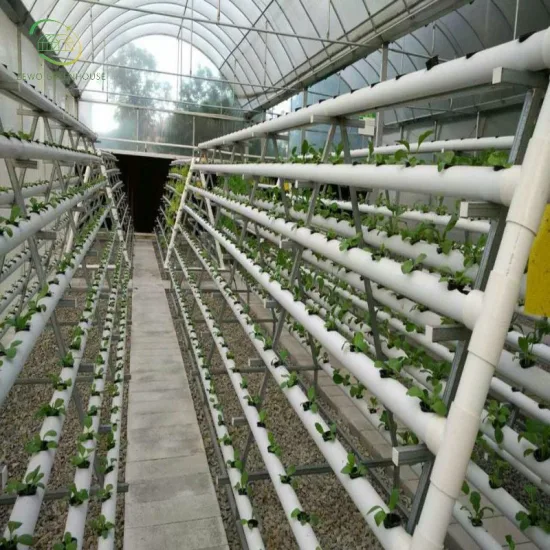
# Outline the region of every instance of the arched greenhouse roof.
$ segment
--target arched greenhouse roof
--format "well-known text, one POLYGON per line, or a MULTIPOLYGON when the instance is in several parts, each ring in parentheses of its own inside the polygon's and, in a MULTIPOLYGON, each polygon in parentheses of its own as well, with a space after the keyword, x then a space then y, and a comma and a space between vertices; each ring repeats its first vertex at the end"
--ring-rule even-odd
POLYGON ((83 89, 82 73, 96 69, 101 61, 110 57, 116 50, 139 37, 160 34, 177 37, 198 49, 212 61, 224 79, 231 81, 236 95, 242 105, 252 108, 274 105, 338 71, 344 88, 358 88, 379 80, 380 55, 378 51, 382 43, 390 43, 388 77, 424 67, 425 60, 436 54, 443 59, 453 58, 509 40, 527 30, 531 31, 550 25, 550 0, 529 0, 529 10, 521 10, 521 19, 516 20, 516 0, 339 0, 116 0, 97 2, 93 0, 22 0, 34 21, 50 19, 41 26, 46 35, 60 32, 60 23, 71 28, 79 38, 82 49, 78 60, 69 69, 76 72, 75 83, 83 89))

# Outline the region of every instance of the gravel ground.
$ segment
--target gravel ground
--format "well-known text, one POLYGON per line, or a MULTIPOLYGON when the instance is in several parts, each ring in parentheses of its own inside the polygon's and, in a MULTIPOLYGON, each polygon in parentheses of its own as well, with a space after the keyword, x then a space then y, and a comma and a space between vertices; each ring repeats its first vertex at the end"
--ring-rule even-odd
MULTIPOLYGON (((304 510, 317 514, 321 523, 314 529, 324 550, 377 549, 381 547, 334 474, 299 476, 296 491, 304 510)), ((282 450, 282 460, 285 466, 323 463, 324 459, 293 411, 275 382, 270 376, 263 408, 268 414, 268 424, 282 450)), ((264 540, 268 548, 293 549, 298 548, 270 480, 251 483, 253 505, 256 510, 264 540)), ((248 358, 257 356, 254 349, 238 323, 222 325, 222 332, 239 365, 247 366, 248 358)), ((205 414, 199 396, 199 380, 192 375, 191 362, 187 359, 186 366, 213 477, 219 472, 206 424, 205 414)), ((242 411, 228 376, 219 375, 215 381, 217 394, 223 405, 223 410, 229 426, 232 417, 242 416, 242 411)), ((230 548, 237 549, 241 547, 225 493, 217 492, 227 533, 230 548)), ((236 427, 230 426, 234 447, 242 454, 246 444, 248 429, 243 426, 236 427)), ((253 442, 247 464, 247 471, 252 472, 265 468, 257 447, 253 442)), ((224 300, 217 294, 204 294, 203 298, 215 316, 224 300)), ((252 374, 247 376, 251 394, 258 394, 263 374, 252 374)), ((197 322, 195 326, 200 342, 212 342, 205 324, 197 322)), ((217 351, 212 360, 212 368, 224 368, 217 351)), ((367 451, 361 448, 361 443, 346 431, 353 443, 367 457, 367 451)), ((184 353, 185 347, 182 329, 178 325, 177 332, 184 353)), ((340 426, 344 426, 342 419, 336 414, 332 417, 340 426)), ((192 296, 188 291, 185 295, 188 306, 192 303, 192 296)), ((195 307, 193 320, 199 319, 200 315, 195 307)), ((204 352, 208 354, 208 343, 204 352)), ((169 298, 172 309, 173 301, 169 298)), ((320 400, 321 405, 328 406, 320 400)))
MULTIPOLYGON (((43 421, 34 417, 39 407, 50 400, 53 391, 50 383, 37 385, 16 385, 9 394, 0 413, 0 439, 2 443, 0 459, 8 465, 8 480, 21 479, 26 469, 29 457, 24 448, 24 444, 37 433, 43 421)), ((63 488, 73 482, 75 470, 69 459, 75 452, 77 438, 81 431, 75 406, 72 400, 68 407, 62 434, 47 489, 63 488)), ((35 549, 40 550, 50 549, 63 535, 68 504, 66 499, 44 502, 35 531, 35 549)), ((42 378, 59 371, 57 348, 53 331, 48 329, 42 334, 24 367, 21 378, 36 377, 42 378)), ((58 309, 57 320, 63 323, 70 322, 71 326, 61 327, 62 336, 66 346, 70 341, 70 334, 77 323, 85 303, 85 290, 70 289, 64 297, 77 299, 77 309, 58 309)), ((93 361, 99 350, 101 333, 100 326, 96 325, 89 332, 84 361, 93 361)), ((124 497, 119 494, 117 506, 118 513, 116 547, 122 549, 124 497)), ((82 402, 86 408, 90 393, 91 383, 81 381, 77 386, 82 402)), ((5 506, 0 509, 0 525, 6 525, 12 506, 5 506)), ((111 399, 107 397, 102 406, 102 424, 108 420, 111 399)), ((88 519, 98 516, 100 507, 95 500, 91 498, 88 519)), ((125 441, 122 442, 119 479, 124 480, 125 441)), ((106 310, 106 300, 101 300, 98 307, 99 313, 97 319, 103 320, 106 310)), ((95 547, 87 528, 85 549, 95 547)), ((123 433, 125 433, 126 414, 123 418, 123 433)))

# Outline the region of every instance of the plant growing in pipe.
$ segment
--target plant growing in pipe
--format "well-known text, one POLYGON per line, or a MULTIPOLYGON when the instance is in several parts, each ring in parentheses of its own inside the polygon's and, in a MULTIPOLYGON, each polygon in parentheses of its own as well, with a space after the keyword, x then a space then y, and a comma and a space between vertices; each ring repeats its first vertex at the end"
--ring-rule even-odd
POLYGON ((361 463, 357 464, 355 454, 353 453, 348 453, 347 457, 347 461, 346 465, 342 468, 341 473, 348 475, 351 479, 355 479, 367 475, 368 469, 365 465, 361 463))
POLYGON ((241 495, 249 495, 250 492, 248 484, 248 479, 249 477, 247 472, 243 471, 240 478, 239 482, 236 483, 234 487, 238 494, 241 495))
POLYGON ((268 432, 268 438, 269 444, 267 448, 268 452, 274 454, 279 458, 282 456, 282 451, 279 445, 278 445, 272 432, 268 432))
POLYGON ((312 386, 308 389, 307 394, 308 400, 302 403, 302 407, 304 411, 310 411, 314 413, 318 413, 318 405, 316 401, 316 395, 315 388, 316 387, 312 386))
POLYGON ((417 258, 413 259, 409 259, 404 262, 401 267, 401 271, 405 274, 409 274, 417 270, 421 269, 422 263, 426 258, 426 254, 422 253, 417 258))
POLYGON ((416 386, 413 386, 408 390, 407 395, 419 398, 420 400, 420 407, 423 412, 433 412, 440 416, 445 416, 447 413, 447 408, 440 396, 442 390, 442 386, 441 382, 439 382, 433 386, 433 392, 431 393, 426 389, 422 389, 416 386))
POLYGON ((461 510, 466 510, 468 513, 468 518, 474 527, 481 527, 483 524, 483 520, 487 513, 487 512, 494 513, 493 508, 486 506, 481 507, 481 496, 479 492, 475 491, 470 492, 470 488, 467 482, 463 483, 462 491, 469 496, 469 500, 470 506, 465 505, 461 506, 461 510))
POLYGON ((502 443, 504 438, 503 429, 507 424, 510 416, 510 409, 505 405, 501 405, 497 400, 491 400, 487 408, 488 414, 487 419, 491 424, 494 430, 495 440, 499 445, 502 443))
POLYGON ((257 522, 259 521, 254 518, 249 518, 251 519, 241 519, 241 525, 246 526, 251 530, 258 527, 259 523, 257 522))
POLYGON ((53 550, 78 550, 78 542, 76 538, 72 537, 71 532, 66 532, 63 537, 62 542, 53 544, 53 550))
POLYGON ((89 525, 93 533, 98 537, 102 537, 106 539, 109 535, 109 531, 116 526, 112 523, 107 521, 104 515, 100 515, 99 517, 94 519, 90 520, 89 525))
POLYGON ((82 504, 88 500, 89 496, 88 491, 84 489, 79 490, 74 483, 73 483, 68 486, 69 494, 69 502, 71 506, 78 506, 82 504))
POLYGON ((293 477, 296 472, 296 467, 292 465, 287 467, 284 475, 280 474, 279 478, 280 476, 281 483, 291 485, 295 490, 297 487, 297 482, 293 477))
POLYGON ((82 443, 78 443, 77 448, 77 454, 70 459, 71 463, 77 468, 81 469, 85 469, 89 468, 90 464, 90 455, 92 451, 84 446, 82 443))
POLYGON ((19 544, 26 546, 32 546, 34 542, 32 535, 26 534, 18 534, 14 532, 21 527, 22 523, 20 522, 9 521, 7 525, 8 533, 8 537, 2 536, 0 538, 0 550, 17 550, 19 544))
POLYGON ((45 433, 43 439, 38 433, 30 440, 25 444, 25 451, 29 454, 33 455, 43 451, 46 451, 50 449, 54 449, 58 447, 58 445, 56 441, 45 439, 48 437, 55 437, 58 433, 54 430, 50 430, 45 433))
POLYGON ((550 459, 550 425, 540 421, 532 419, 527 419, 525 425, 525 430, 520 433, 517 440, 525 439, 534 445, 536 449, 529 448, 524 451, 524 457, 532 454, 537 462, 543 462, 550 459))
POLYGON ((319 524, 319 519, 317 515, 313 513, 308 513, 299 509, 300 508, 295 508, 291 513, 291 518, 296 519, 303 525, 308 524, 315 526, 319 524))
POLYGON ((389 511, 387 512, 381 507, 377 505, 371 508, 368 512, 368 514, 375 513, 374 517, 377 527, 382 523, 387 530, 398 526, 401 524, 401 519, 399 515, 394 512, 399 501, 399 490, 395 487, 391 493, 387 506, 389 511))
POLYGON ((64 402, 64 400, 58 397, 53 404, 53 405, 49 403, 42 405, 36 414, 37 418, 53 417, 63 415, 67 414, 66 413, 64 402))
POLYGON ((335 423, 331 424, 328 430, 325 430, 323 426, 319 423, 315 423, 315 428, 321 435, 324 441, 327 442, 335 441, 336 437, 337 427, 335 423))
POLYGON ((45 475, 40 470, 40 465, 37 468, 26 475, 23 481, 13 481, 7 484, 6 489, 6 493, 11 494, 16 494, 19 496, 31 496, 36 494, 38 489, 44 489, 44 485, 41 481, 45 475))
POLYGON ((529 502, 527 508, 527 512, 523 511, 519 511, 516 515, 516 520, 520 522, 519 526, 522 531, 530 527, 535 526, 539 527, 547 533, 550 533, 550 511, 544 508, 538 497, 538 492, 536 487, 532 485, 526 485, 525 490, 529 497, 529 502))

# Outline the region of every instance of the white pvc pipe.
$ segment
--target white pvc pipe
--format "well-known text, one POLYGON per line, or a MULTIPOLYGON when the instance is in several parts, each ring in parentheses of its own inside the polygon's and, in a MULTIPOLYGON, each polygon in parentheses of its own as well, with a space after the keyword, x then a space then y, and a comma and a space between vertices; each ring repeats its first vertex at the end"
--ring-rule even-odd
MULTIPOLYGON (((97 407, 97 414, 92 417, 92 424, 88 431, 97 434, 99 430, 103 400, 103 395, 105 388, 110 356, 114 320, 105 319, 100 344, 108 350, 98 352, 104 361, 98 368, 103 370, 102 378, 95 378, 95 371, 93 385, 100 395, 91 395, 88 402, 87 411, 93 406, 97 407)), ((84 542, 84 533, 89 502, 89 498, 79 505, 69 504, 65 528, 65 532, 69 532, 77 541, 77 550, 81 550, 84 542)), ((82 444, 88 452, 87 457, 89 464, 87 468, 77 468, 74 477, 74 484, 78 490, 86 490, 89 495, 94 469, 94 461, 99 447, 95 440, 86 440, 82 444)), ((109 305, 107 309, 107 315, 116 315, 116 301, 118 296, 121 274, 119 273, 113 282, 109 298, 109 305)), ((87 431, 86 427, 83 433, 87 431)))
POLYGON ((105 490, 111 484, 111 496, 101 504, 101 513, 105 518, 107 522, 112 523, 115 527, 109 530, 107 537, 99 536, 97 540, 97 550, 113 550, 115 541, 116 516, 116 507, 118 487, 118 479, 121 443, 124 389, 124 371, 126 348, 127 310, 127 292, 129 274, 126 270, 123 276, 123 280, 121 292, 122 298, 125 302, 120 312, 119 321, 119 340, 117 346, 115 364, 115 385, 119 394, 111 400, 111 409, 110 420, 111 428, 114 432, 115 446, 106 452, 107 466, 112 466, 112 470, 105 474, 103 486, 105 490))
MULTIPOLYGON (((501 136, 499 137, 491 137, 471 138, 440 140, 424 142, 419 146, 418 143, 410 143, 410 148, 411 154, 424 153, 434 153, 444 151, 482 151, 490 149, 501 150, 511 149, 514 140, 514 136, 501 136)), ((390 155, 395 153, 399 150, 406 150, 405 146, 401 144, 385 145, 374 148, 374 154, 390 155)), ((368 148, 350 150, 350 158, 356 158, 369 157, 370 153, 368 148)))
MULTIPOLYGON (((469 345, 469 351, 454 402, 449 411, 447 427, 440 450, 435 460, 424 508, 413 538, 412 550, 439 550, 442 546, 454 503, 460 492, 462 481, 478 431, 480 414, 483 409, 495 368, 498 364, 518 298, 522 278, 534 238, 538 231, 550 188, 550 141, 549 137, 550 117, 550 95, 546 94, 533 135, 529 143, 521 170, 520 182, 511 203, 500 247, 486 287, 482 309, 473 329, 469 345)), ((523 43, 529 43, 532 37, 523 43)))
POLYGON ((36 88, 20 78, 15 72, 11 71, 4 65, 0 63, 0 87, 12 97, 14 96, 35 107, 38 113, 48 113, 54 119, 89 138, 93 141, 97 141, 97 135, 91 131, 88 127, 45 95, 39 92, 36 88))
POLYGON ((3 365, 0 371, 0 405, 3 403, 33 349, 36 342, 43 331, 57 305, 70 283, 92 244, 99 230, 109 212, 107 208, 99 218, 93 230, 74 256, 74 267, 69 267, 63 275, 56 275, 57 283, 51 282, 48 287, 53 296, 43 298, 39 303, 46 306, 46 310, 35 313, 29 323, 31 328, 27 331, 16 332, 8 347, 16 341, 21 341, 17 348, 17 354, 13 359, 3 358, 3 365))
MULTIPOLYGON (((358 248, 344 252, 340 250, 340 241, 336 239, 328 241, 324 234, 313 232, 306 228, 299 228, 281 218, 272 218, 267 214, 234 201, 222 198, 214 194, 192 186, 187 186, 191 191, 209 198, 218 204, 242 215, 298 243, 314 252, 322 255, 353 271, 427 306, 428 307, 469 327, 473 326, 481 305, 481 292, 473 291, 465 295, 456 290, 448 291, 446 283, 439 282, 439 278, 419 270, 409 274, 402 273, 400 263, 385 258, 375 261, 370 253, 358 248)), ((186 212, 192 212, 186 205, 186 212)))
MULTIPOLYGON (((198 338, 188 313, 180 290, 176 284, 171 267, 169 272, 176 294, 177 299, 191 344, 201 381, 205 390, 212 387, 206 379, 204 371, 204 361, 198 352, 198 338)), ((236 468, 227 467, 227 472, 240 519, 250 519, 254 517, 254 511, 250 500, 247 494, 243 495, 238 492, 235 486, 241 482, 241 472, 236 468)), ((216 408, 219 404, 219 399, 215 393, 211 392, 207 401, 212 421, 218 440, 222 440, 226 436, 230 436, 226 425, 226 421, 222 412, 216 408), (223 423, 217 421, 220 417, 223 423)), ((250 548, 256 548, 261 549, 266 548, 258 528, 251 529, 247 526, 242 530, 250 548)), ((226 464, 235 459, 236 453, 233 446, 221 444, 220 451, 226 464)))
POLYGON ((63 200, 55 207, 49 206, 47 211, 36 214, 30 213, 30 220, 25 220, 20 222, 18 227, 12 227, 13 234, 10 237, 7 233, 0 236, 0 256, 4 255, 44 227, 55 220, 64 213, 78 204, 86 200, 97 191, 106 186, 107 182, 104 180, 93 185, 82 192, 63 200))
MULTIPOLYGON (((51 186, 47 183, 44 183, 32 185, 27 185, 21 188, 21 193, 23 198, 28 198, 43 195, 49 190, 53 190, 61 187, 65 182, 69 187, 79 183, 80 179, 79 177, 72 177, 62 182, 55 180, 51 186)), ((13 191, 6 191, 4 192, 0 192, 0 205, 11 205, 15 200, 15 195, 13 191)))
POLYGON ((520 169, 517 165, 497 172, 491 167, 454 166, 439 172, 436 165, 420 165, 413 167, 406 167, 402 165, 345 165, 273 163, 269 164, 235 164, 231 165, 211 164, 203 164, 197 165, 202 172, 269 177, 353 187, 359 189, 391 190, 424 194, 432 194, 509 205, 514 191, 518 183, 520 169))
POLYGON ((309 315, 304 304, 300 302, 295 302, 291 293, 282 289, 279 283, 270 280, 270 275, 265 272, 261 273, 258 267, 254 264, 234 245, 193 212, 189 211, 208 233, 218 240, 222 245, 271 296, 301 324, 305 327, 314 338, 321 342, 327 351, 336 358, 359 380, 380 398, 381 402, 391 409, 399 418, 406 419, 407 423, 431 449, 435 441, 439 439, 444 428, 445 419, 430 413, 423 413, 418 405, 417 399, 407 396, 407 389, 399 382, 391 378, 382 379, 372 360, 363 354, 348 351, 347 340, 340 333, 327 331, 321 318, 315 315, 309 315))
MULTIPOLYGON (((318 340, 323 342, 323 346, 334 356, 359 380, 363 382, 376 395, 381 397, 381 402, 385 402, 378 389, 365 378, 365 370, 363 366, 362 376, 352 369, 349 361, 343 360, 340 352, 345 344, 335 346, 334 350, 330 345, 330 336, 320 337, 313 329, 307 318, 295 315, 296 310, 292 311, 286 304, 281 302, 275 289, 280 285, 269 282, 269 275, 264 272, 260 274, 251 269, 252 264, 246 259, 242 260, 240 252, 235 253, 235 247, 229 246, 225 243, 223 237, 219 237, 217 232, 208 226, 206 222, 201 223, 200 218, 192 214, 211 235, 218 239, 231 254, 264 288, 268 289, 269 293, 299 322, 318 340)), ((426 429, 416 427, 409 416, 401 415, 395 401, 386 405, 400 418, 405 420, 407 425, 417 433, 421 439, 425 441, 432 452, 437 453, 443 439, 443 430, 428 430, 430 441, 425 437, 426 429)), ((518 523, 515 519, 515 511, 512 515, 511 509, 518 511, 521 507, 517 501, 504 491, 500 498, 505 502, 501 509, 512 522, 518 523)), ((473 476, 477 485, 482 485, 485 492, 488 486, 488 476, 472 463, 468 468, 468 477, 473 476)), ((527 536, 536 541, 547 541, 548 537, 540 528, 531 528, 527 536)), ((315 319, 311 315, 308 319, 315 319)), ((190 239, 186 237, 189 243, 190 239)))
POLYGON ((101 163, 101 158, 97 155, 80 151, 71 150, 61 147, 57 147, 15 138, 10 138, 0 135, 0 158, 12 158, 26 160, 48 160, 70 162, 74 162, 80 164, 86 164, 101 163))
POLYGON ((220 336, 215 336, 215 326, 202 301, 198 288, 190 278, 184 263, 176 248, 175 253, 184 275, 219 353, 249 426, 272 482, 274 488, 285 512, 286 516, 300 549, 309 550, 314 550, 319 547, 319 543, 310 524, 302 525, 297 519, 291 518, 292 511, 297 508, 302 510, 303 508, 291 485, 281 483, 280 475, 286 475, 286 470, 277 456, 268 452, 269 441, 267 429, 257 426, 260 419, 257 409, 247 405, 248 390, 242 388, 242 376, 233 370, 237 367, 235 362, 227 358, 223 347, 224 339, 220 336))
POLYGON ((195 161, 194 156, 190 164, 180 202, 176 216, 174 225, 171 236, 170 241, 168 245, 164 263, 164 268, 167 269, 169 264, 170 257, 175 245, 175 240, 177 232, 177 228, 180 227, 181 219, 182 214, 184 205, 187 199, 188 191, 193 175, 195 161))
MULTIPOLYGON (((342 474, 341 470, 347 462, 347 451, 338 440, 326 443, 315 427, 317 422, 327 429, 326 424, 319 415, 310 411, 304 411, 301 404, 308 399, 300 387, 295 386, 284 391, 285 396, 315 443, 333 470, 336 476, 350 496, 369 525, 374 534, 381 542, 385 548, 399 550, 409 547, 410 537, 402 527, 386 529, 382 526, 377 526, 372 514, 368 514, 369 509, 375 505, 387 510, 386 505, 370 484, 365 478, 351 479, 348 475, 342 474)), ((243 314, 242 306, 227 287, 227 282, 213 274, 213 280, 230 307, 275 380, 280 384, 290 375, 285 366, 274 367, 273 362, 278 358, 272 350, 265 351, 261 342, 253 336, 254 332, 254 326, 248 322, 243 314)), ((235 256, 225 243, 220 241, 241 264, 242 253, 238 252, 235 256)), ((187 235, 183 233, 189 243, 193 247, 187 235)))
POLYGON ((212 140, 200 143, 199 148, 204 149, 231 144, 261 135, 280 132, 310 124, 313 116, 338 117, 364 112, 383 110, 388 107, 422 98, 435 97, 462 89, 469 89, 476 86, 491 84, 493 69, 500 67, 532 71, 544 70, 550 66, 550 59, 548 55, 548 30, 543 30, 520 42, 516 40, 478 52, 468 58, 464 57, 440 64, 428 70, 424 69, 414 72, 339 96, 272 120, 266 121, 212 140))
MULTIPOLYGON (((46 488, 38 488, 36 495, 30 496, 18 497, 11 512, 10 521, 15 521, 23 524, 17 529, 21 533, 30 534, 34 533, 35 528, 56 455, 56 448, 38 453, 32 456, 27 467, 24 477, 38 467, 44 476, 42 482, 46 488)), ((79 370, 87 346, 88 333, 91 328, 94 315, 98 304, 106 273, 106 269, 114 248, 114 241, 112 241, 106 259, 102 262, 102 266, 97 272, 93 285, 95 291, 90 312, 83 311, 81 318, 86 319, 80 321, 77 326, 84 331, 81 337, 81 343, 79 351, 71 351, 74 360, 73 367, 63 367, 60 372, 61 380, 71 380, 71 385, 63 390, 55 390, 50 401, 51 406, 55 403, 57 399, 61 399, 67 411, 68 410, 79 370)), ((52 430, 56 432, 55 436, 49 436, 47 440, 59 443, 61 437, 66 415, 45 417, 39 433, 41 439, 45 440, 45 434, 52 430)))

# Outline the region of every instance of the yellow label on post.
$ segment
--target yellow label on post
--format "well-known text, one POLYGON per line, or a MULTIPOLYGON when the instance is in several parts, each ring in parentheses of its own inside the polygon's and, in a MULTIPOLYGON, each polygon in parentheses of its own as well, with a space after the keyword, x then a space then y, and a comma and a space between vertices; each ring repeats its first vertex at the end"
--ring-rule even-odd
POLYGON ((550 206, 547 206, 530 254, 528 265, 527 282, 525 302, 525 311, 530 314, 550 317, 550 206))

